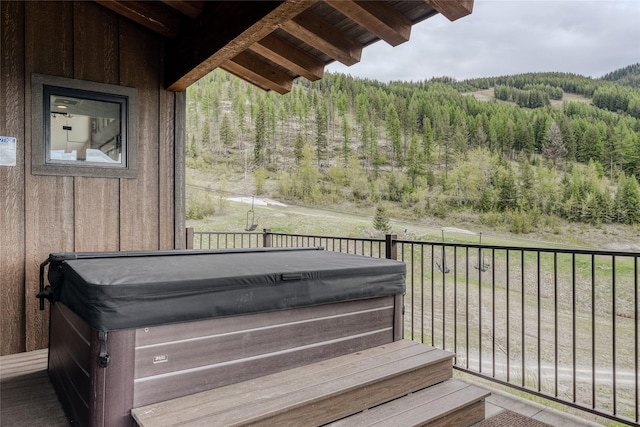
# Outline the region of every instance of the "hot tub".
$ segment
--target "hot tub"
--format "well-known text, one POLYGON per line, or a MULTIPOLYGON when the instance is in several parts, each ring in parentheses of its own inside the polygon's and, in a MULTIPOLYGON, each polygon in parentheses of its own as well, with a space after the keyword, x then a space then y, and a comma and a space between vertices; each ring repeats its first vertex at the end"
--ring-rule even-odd
POLYGON ((253 250, 129 252, 52 254, 40 270, 42 277, 47 263, 49 287, 40 294, 51 301, 49 371, 52 382, 69 418, 74 424, 92 426, 117 426, 134 424, 129 412, 133 408, 238 382, 395 341, 402 338, 402 297, 405 287, 405 266, 401 262, 312 249, 259 249, 253 250))

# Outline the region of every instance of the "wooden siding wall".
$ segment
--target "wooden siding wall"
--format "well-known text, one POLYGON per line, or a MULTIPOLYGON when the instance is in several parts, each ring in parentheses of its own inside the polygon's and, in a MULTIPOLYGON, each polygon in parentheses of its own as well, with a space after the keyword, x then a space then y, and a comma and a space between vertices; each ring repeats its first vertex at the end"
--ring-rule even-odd
POLYGON ((52 252, 110 251, 170 249, 183 247, 183 231, 182 205, 183 143, 185 94, 162 90, 164 50, 162 39, 94 2, 42 2, 0 1, 0 136, 12 136, 18 139, 17 166, 0 166, 0 330, 0 356, 48 346, 48 311, 38 311, 38 265, 52 252), (138 177, 134 179, 41 176, 31 175, 31 73, 38 73, 138 88, 138 177))

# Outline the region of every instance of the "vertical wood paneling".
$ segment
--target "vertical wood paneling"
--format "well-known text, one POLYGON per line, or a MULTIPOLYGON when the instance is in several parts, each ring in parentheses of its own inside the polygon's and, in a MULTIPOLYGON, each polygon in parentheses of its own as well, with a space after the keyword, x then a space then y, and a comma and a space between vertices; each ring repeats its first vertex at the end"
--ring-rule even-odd
POLYGON ((160 39, 127 20, 120 18, 120 79, 122 85, 138 88, 138 167, 138 179, 121 179, 120 196, 120 246, 121 250, 154 250, 159 248, 159 181, 158 177, 159 159, 159 93, 161 86, 159 71, 161 67, 161 44, 160 39))
POLYGON ((39 311, 37 301, 39 266, 51 252, 174 248, 183 239, 184 221, 176 220, 175 211, 183 212, 184 158, 185 94, 166 92, 162 89, 163 45, 160 37, 93 2, 0 2, 0 100, 0 135, 15 136, 18 140, 17 167, 0 167, 0 300, 1 354, 10 354, 45 347, 48 343, 48 311, 39 311), (138 89, 138 177, 134 179, 118 179, 31 175, 31 168, 31 76, 35 73, 134 87, 138 89))
POLYGON ((159 249, 174 249, 174 191, 175 179, 174 156, 174 140, 175 128, 174 124, 175 110, 175 93, 162 90, 160 92, 160 111, 159 123, 160 127, 159 138, 159 167, 158 171, 159 187, 159 249))
POLYGON ((186 222, 185 224, 186 212, 185 204, 186 196, 185 190, 186 180, 186 161, 185 157, 186 137, 186 90, 175 94, 175 112, 174 123, 175 121, 174 162, 175 167, 174 172, 175 176, 174 195, 175 202, 173 215, 174 217, 174 245, 176 249, 186 249, 186 222))
MULTIPOLYGON (((26 199, 25 207, 26 271, 25 291, 26 305, 26 351, 46 347, 48 340, 48 311, 39 311, 35 296, 38 291, 39 264, 46 259, 50 252, 74 251, 74 236, 73 177, 34 176, 30 172, 30 161, 25 165, 26 199)), ((25 2, 25 99, 31 100, 30 78, 32 73, 48 74, 69 78, 73 77, 73 2, 25 2)), ((26 159, 31 159, 31 104, 27 101, 25 111, 25 145, 26 159)))
MULTIPOLYGON (((119 84, 118 25, 117 16, 94 2, 74 2, 74 78, 78 79, 111 84, 119 84)), ((98 178, 74 177, 75 251, 115 251, 119 249, 119 179, 111 178, 98 178)))
POLYGON ((24 82, 24 4, 20 2, 0 2, 0 39, 3 43, 0 52, 0 134, 17 138, 16 166, 0 166, 0 251, 0 284, 2 308, 0 312, 0 328, 2 335, 0 342, 0 355, 5 355, 25 351, 25 326, 24 311, 25 307, 24 288, 25 277, 24 260, 25 254, 24 231, 25 224, 24 219, 24 155, 25 139, 23 122, 25 109, 23 88, 24 82))

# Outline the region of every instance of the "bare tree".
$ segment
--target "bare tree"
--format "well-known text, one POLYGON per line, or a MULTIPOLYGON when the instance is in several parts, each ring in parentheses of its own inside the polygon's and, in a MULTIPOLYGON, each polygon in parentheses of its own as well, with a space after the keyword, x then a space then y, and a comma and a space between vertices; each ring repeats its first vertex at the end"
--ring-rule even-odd
POLYGON ((547 132, 547 144, 543 147, 542 151, 544 156, 552 161, 555 168, 558 161, 564 158, 567 154, 567 149, 563 141, 561 132, 559 127, 555 121, 551 125, 547 132))

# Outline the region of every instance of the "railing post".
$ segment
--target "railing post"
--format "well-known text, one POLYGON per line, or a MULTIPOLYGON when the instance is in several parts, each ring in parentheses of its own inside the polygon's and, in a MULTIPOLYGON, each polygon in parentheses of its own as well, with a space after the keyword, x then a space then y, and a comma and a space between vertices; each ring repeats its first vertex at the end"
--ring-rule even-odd
POLYGON ((385 258, 397 260, 397 234, 387 234, 385 237, 385 258))
POLYGON ((272 234, 270 229, 266 228, 264 229, 263 230, 263 247, 272 247, 272 234))
POLYGON ((188 227, 187 229, 186 227, 186 249, 194 249, 194 230, 192 227, 188 227))

